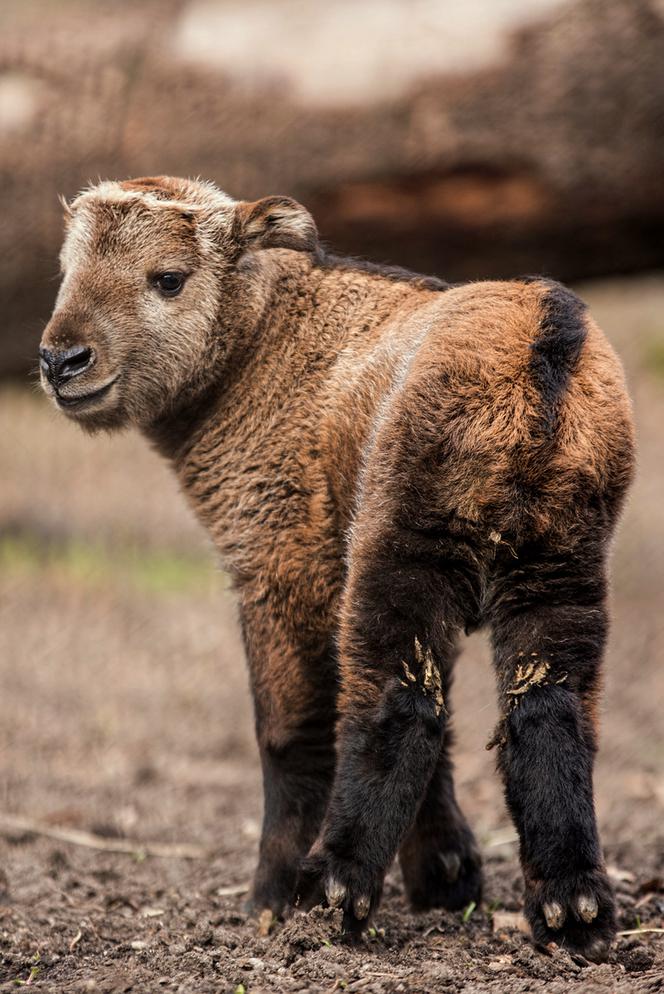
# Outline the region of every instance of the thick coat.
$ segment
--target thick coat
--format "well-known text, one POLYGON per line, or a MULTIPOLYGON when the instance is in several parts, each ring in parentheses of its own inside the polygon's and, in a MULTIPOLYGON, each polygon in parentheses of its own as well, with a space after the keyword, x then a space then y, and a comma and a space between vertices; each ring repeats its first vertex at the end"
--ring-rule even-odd
POLYGON ((579 298, 559 285, 537 277, 450 287, 439 280, 330 256, 320 248, 311 216, 288 197, 238 204, 208 184, 162 177, 96 186, 69 205, 61 292, 42 344, 43 383, 59 407, 89 430, 136 424, 172 464, 186 495, 220 551, 237 591, 254 697, 265 788, 265 820, 252 903, 281 912, 291 902, 342 905, 347 930, 362 931, 380 900, 384 873, 398 851, 413 905, 461 907, 481 894, 478 847, 455 799, 449 755, 450 682, 459 632, 487 624, 491 629, 502 717, 494 737, 508 802, 520 835, 528 917, 538 940, 556 940, 600 958, 615 930, 613 902, 597 836, 592 795, 598 673, 606 634, 605 556, 632 470, 633 432, 620 364, 579 298))

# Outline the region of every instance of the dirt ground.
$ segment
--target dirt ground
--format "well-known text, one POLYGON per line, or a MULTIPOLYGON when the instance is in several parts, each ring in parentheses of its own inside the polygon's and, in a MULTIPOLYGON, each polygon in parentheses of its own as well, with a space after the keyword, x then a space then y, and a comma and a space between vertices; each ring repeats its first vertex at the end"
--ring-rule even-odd
POLYGON ((472 637, 459 664, 456 694, 458 792, 483 847, 486 869, 486 902, 464 914, 409 912, 397 868, 391 871, 375 931, 358 949, 339 941, 336 912, 317 911, 281 925, 248 921, 242 905, 256 856, 261 811, 260 778, 240 642, 227 583, 165 469, 138 437, 88 439, 50 410, 33 389, 13 386, 0 390, 0 679, 3 687, 0 732, 0 992, 26 985, 39 992, 204 992, 408 992, 563 992, 664 991, 664 934, 649 930, 664 927, 664 536, 662 434, 664 419, 664 276, 650 276, 581 288, 624 358, 638 413, 641 471, 615 548, 612 633, 596 791, 603 840, 620 905, 621 936, 610 962, 595 967, 560 950, 538 951, 517 928, 522 895, 515 843, 490 754, 484 748, 495 718, 489 657, 483 637, 472 637), (93 832, 108 845, 130 839, 127 853, 113 853, 40 832, 93 832), (197 846, 191 857, 145 855, 155 842, 197 846))

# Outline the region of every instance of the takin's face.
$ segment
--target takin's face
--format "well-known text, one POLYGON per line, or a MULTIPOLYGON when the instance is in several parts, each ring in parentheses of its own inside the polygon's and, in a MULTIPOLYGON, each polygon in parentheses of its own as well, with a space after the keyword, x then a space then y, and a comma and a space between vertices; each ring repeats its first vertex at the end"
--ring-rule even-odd
POLYGON ((81 194, 66 210, 66 235, 61 254, 62 281, 53 314, 44 332, 40 348, 41 385, 60 410, 89 430, 133 424, 146 427, 209 384, 232 349, 252 311, 250 254, 259 249, 280 247, 314 252, 318 243, 315 226, 307 211, 289 198, 271 197, 254 203, 236 202, 209 184, 166 177, 160 177, 116 183, 106 182, 81 194))

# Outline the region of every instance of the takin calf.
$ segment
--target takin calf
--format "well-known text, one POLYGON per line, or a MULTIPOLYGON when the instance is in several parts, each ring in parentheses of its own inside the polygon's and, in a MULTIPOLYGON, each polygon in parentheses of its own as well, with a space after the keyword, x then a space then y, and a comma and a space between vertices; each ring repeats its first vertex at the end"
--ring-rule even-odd
POLYGON ((457 909, 481 898, 481 865, 474 837, 455 799, 450 754, 450 687, 459 634, 486 624, 492 639, 501 717, 493 738, 507 799, 520 839, 527 917, 535 937, 601 959, 615 933, 614 897, 604 867, 594 811, 592 773, 596 744, 599 671, 607 632, 606 553, 633 469, 633 429, 620 364, 580 300, 560 285, 537 278, 450 287, 436 279, 332 256, 321 250, 313 220, 303 207, 284 196, 238 203, 207 182, 160 177, 100 183, 66 205, 66 236, 61 256, 63 280, 40 350, 43 387, 61 411, 88 431, 136 425, 172 465, 186 496, 217 546, 236 589, 253 693, 266 808, 251 906, 281 914, 293 902, 305 908, 321 902, 343 909, 344 931, 361 933, 378 907, 386 871, 397 853, 412 906, 457 909))

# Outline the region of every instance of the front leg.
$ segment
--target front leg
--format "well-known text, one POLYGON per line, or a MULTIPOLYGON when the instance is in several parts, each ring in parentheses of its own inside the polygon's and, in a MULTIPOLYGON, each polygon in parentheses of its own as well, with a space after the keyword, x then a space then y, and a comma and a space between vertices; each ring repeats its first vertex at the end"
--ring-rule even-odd
POLYGON ((407 545, 401 548, 398 534, 390 534, 378 545, 356 545, 343 605, 340 637, 342 681, 338 733, 338 767, 326 816, 320 834, 303 866, 298 885, 299 902, 306 907, 321 901, 344 909, 344 931, 359 932, 366 928, 381 898, 384 876, 419 809, 438 759, 447 718, 441 674, 451 662, 459 623, 454 577, 411 558, 407 545))
POLYGON ((255 706, 256 729, 263 774, 264 812, 258 864, 249 903, 250 910, 258 912, 268 908, 279 917, 292 899, 298 866, 317 834, 325 812, 335 768, 334 737, 336 679, 333 652, 296 644, 277 614, 262 603, 256 607, 245 594, 241 617, 255 706))

